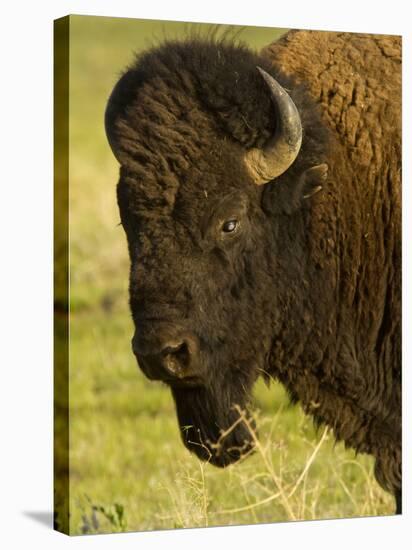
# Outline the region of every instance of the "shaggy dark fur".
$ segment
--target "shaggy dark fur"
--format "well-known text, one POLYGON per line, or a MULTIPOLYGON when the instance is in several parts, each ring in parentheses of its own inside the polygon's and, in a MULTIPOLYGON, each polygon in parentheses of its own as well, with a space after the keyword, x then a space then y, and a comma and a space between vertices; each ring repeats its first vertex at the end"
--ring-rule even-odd
POLYGON ((253 384, 260 375, 280 379, 291 395, 317 422, 331 425, 337 439, 376 458, 376 476, 381 485, 396 496, 398 512, 401 505, 400 188, 400 46, 397 37, 303 32, 291 32, 259 56, 242 46, 223 41, 188 40, 181 43, 167 43, 139 57, 115 86, 105 117, 121 165, 118 198, 122 223, 127 235, 130 257, 130 306, 140 340, 153 347, 159 333, 176 323, 195 336, 199 344, 199 373, 203 384, 188 388, 171 385, 186 447, 221 467, 238 459, 252 444, 247 430, 241 422, 220 442, 220 434, 239 419, 234 404, 246 409, 253 384), (300 155, 286 173, 264 186, 254 186, 243 162, 244 153, 253 146, 263 146, 277 125, 268 91, 255 66, 270 72, 290 93, 301 115, 304 133, 300 155), (235 218, 240 222, 239 230, 229 236, 221 231, 223 221, 235 218), (326 162, 329 168, 327 182, 311 167, 326 162), (320 183, 324 190, 312 195, 320 183))

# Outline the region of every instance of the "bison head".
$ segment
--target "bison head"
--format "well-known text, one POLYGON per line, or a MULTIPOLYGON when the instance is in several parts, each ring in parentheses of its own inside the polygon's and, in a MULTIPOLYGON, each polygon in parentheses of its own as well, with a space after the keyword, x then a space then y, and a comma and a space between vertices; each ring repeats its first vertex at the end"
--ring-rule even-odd
MULTIPOLYGON (((265 206, 263 183, 273 180, 286 171, 298 154, 302 136, 300 119, 293 101, 271 75, 268 63, 245 48, 225 43, 189 41, 184 43, 168 43, 139 57, 115 86, 106 110, 106 128, 110 144, 121 166, 117 192, 122 224, 127 236, 130 259, 130 306, 135 326, 132 347, 141 369, 149 379, 163 381, 171 388, 184 443, 201 458, 219 466, 225 466, 237 460, 254 446, 251 435, 244 422, 239 421, 239 411, 246 410, 253 383, 265 370, 274 335, 279 331, 283 308, 282 284, 277 278, 282 271, 278 226, 265 206)), ((295 200, 289 195, 288 208, 295 200)), ((300 186, 309 182, 300 178, 300 186)))

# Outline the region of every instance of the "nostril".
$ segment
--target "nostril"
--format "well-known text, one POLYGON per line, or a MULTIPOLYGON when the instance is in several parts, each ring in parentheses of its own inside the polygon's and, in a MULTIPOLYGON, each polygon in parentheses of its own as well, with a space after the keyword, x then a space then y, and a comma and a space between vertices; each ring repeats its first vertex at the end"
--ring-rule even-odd
POLYGON ((190 364, 190 353, 189 348, 186 342, 181 343, 176 345, 170 345, 164 348, 162 352, 163 360, 164 365, 167 370, 176 376, 181 377, 187 375, 187 370, 190 364))
POLYGON ((200 378, 199 345, 197 337, 193 334, 176 330, 176 327, 162 324, 144 326, 143 324, 135 333, 132 340, 132 347, 140 368, 147 377, 152 380, 162 380, 171 384, 197 384, 200 378))
POLYGON ((186 363, 189 357, 189 350, 187 345, 185 341, 183 343, 176 345, 172 346, 168 346, 164 349, 162 353, 165 355, 172 355, 186 363))

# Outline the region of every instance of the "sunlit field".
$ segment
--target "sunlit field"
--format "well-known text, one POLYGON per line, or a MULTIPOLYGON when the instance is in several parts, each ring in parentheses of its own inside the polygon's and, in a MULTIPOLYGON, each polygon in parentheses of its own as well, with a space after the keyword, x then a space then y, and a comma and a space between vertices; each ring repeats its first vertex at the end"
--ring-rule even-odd
MULTIPOLYGON (((138 369, 130 347, 133 330, 127 304, 128 266, 126 242, 117 211, 115 188, 117 182, 118 166, 106 142, 103 121, 106 102, 120 72, 133 58, 133 53, 157 43, 164 37, 180 37, 193 30, 194 24, 173 23, 75 16, 71 20, 70 73, 70 474, 70 534, 196 527, 391 514, 395 511, 392 499, 374 481, 372 458, 356 454, 333 441, 333 434, 321 427, 317 432, 298 407, 291 406, 283 389, 274 381, 268 389, 262 382, 255 387, 255 411, 259 433, 255 453, 238 464, 222 470, 201 462, 187 451, 181 443, 171 395, 164 385, 147 381, 138 369)), ((285 31, 279 29, 235 27, 230 32, 257 50, 275 40, 285 31)), ((200 32, 210 32, 210 26, 205 25, 200 32)))

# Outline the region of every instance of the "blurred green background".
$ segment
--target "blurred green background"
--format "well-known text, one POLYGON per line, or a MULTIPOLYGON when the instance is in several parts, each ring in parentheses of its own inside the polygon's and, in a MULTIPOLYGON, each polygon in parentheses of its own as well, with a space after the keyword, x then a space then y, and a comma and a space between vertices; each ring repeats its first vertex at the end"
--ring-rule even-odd
MULTIPOLYGON (((70 16, 69 212, 70 282, 70 527, 71 534, 254 523, 290 520, 388 514, 393 512, 392 498, 378 487, 373 476, 373 461, 367 456, 358 456, 335 443, 330 433, 315 433, 310 420, 296 407, 291 407, 283 389, 274 382, 269 389, 259 382, 255 392, 261 446, 256 454, 243 462, 222 471, 201 463, 184 448, 180 440, 172 399, 166 387, 146 380, 138 370, 130 348, 133 330, 128 308, 128 262, 125 236, 119 222, 115 191, 119 169, 105 138, 103 120, 107 99, 121 72, 133 59, 133 53, 157 44, 165 37, 182 37, 193 29, 209 33, 211 25, 83 16, 70 16)), ((228 32, 257 50, 277 39, 285 29, 220 26, 217 33, 228 32)))

